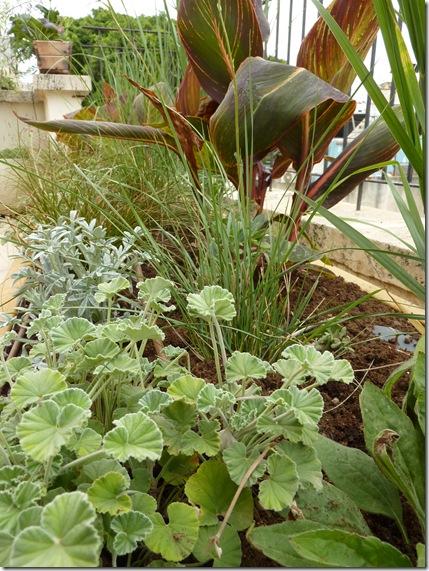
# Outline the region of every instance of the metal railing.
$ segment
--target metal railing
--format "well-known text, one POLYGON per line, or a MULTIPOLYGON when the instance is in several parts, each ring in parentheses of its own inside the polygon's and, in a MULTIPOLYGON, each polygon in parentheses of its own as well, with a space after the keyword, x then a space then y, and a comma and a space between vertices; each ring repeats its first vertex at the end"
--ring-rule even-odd
MULTIPOLYGON (((288 64, 295 65, 300 43, 311 28, 319 15, 311 0, 299 0, 299 2, 278 0, 272 2, 270 8, 274 8, 274 13, 269 15, 273 38, 271 48, 276 59, 285 59, 288 64)), ((367 128, 378 113, 374 113, 374 106, 369 96, 365 91, 365 108, 364 113, 360 112, 355 113, 353 119, 342 129, 337 137, 336 145, 339 150, 347 145, 357 124, 362 123, 361 127, 367 128), (342 142, 338 144, 340 137, 342 142)), ((379 170, 359 186, 356 197, 356 209, 360 210, 362 206, 364 183, 388 185, 386 181, 379 170)), ((419 188, 418 180, 411 165, 401 150, 396 157, 398 161, 404 169, 411 187, 419 188)), ((368 55, 368 66, 373 76, 376 69, 379 51, 383 49, 383 42, 377 37, 368 55)), ((396 88, 392 79, 386 95, 391 105, 395 104, 396 88)), ((402 29, 402 23, 399 19, 398 25, 402 29)), ((326 5, 330 3, 322 0, 321 3, 326 5)), ((329 164, 325 160, 324 169, 329 164)), ((266 45, 266 54, 270 44, 266 45)))

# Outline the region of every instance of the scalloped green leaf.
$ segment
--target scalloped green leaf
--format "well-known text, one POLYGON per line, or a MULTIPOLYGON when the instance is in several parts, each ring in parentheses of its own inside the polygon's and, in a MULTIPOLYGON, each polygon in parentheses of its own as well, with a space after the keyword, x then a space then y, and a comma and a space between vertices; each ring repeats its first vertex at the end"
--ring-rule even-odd
POLYGON ((185 433, 196 425, 197 419, 197 411, 195 406, 178 399, 164 408, 161 415, 156 415, 155 420, 162 433, 164 443, 171 454, 178 454, 182 452, 182 440, 185 433))
POLYGON ((74 432, 68 443, 68 447, 75 452, 78 457, 83 457, 91 453, 101 449, 102 445, 102 436, 94 430, 90 428, 86 428, 79 431, 77 430, 74 432))
POLYGON ((42 403, 36 408, 30 410, 23 414, 22 419, 17 428, 17 433, 23 451, 36 461, 43 462, 49 458, 55 456, 60 450, 62 446, 68 442, 72 435, 73 429, 80 427, 91 414, 89 410, 85 410, 70 403, 61 409, 56 402, 49 400, 42 403))
POLYGON ((321 468, 322 470, 322 465, 317 456, 315 449, 300 442, 296 443, 284 440, 277 444, 275 448, 275 451, 280 454, 285 455, 291 459, 295 464, 299 480, 300 488, 309 485, 320 491, 323 479, 321 468))
POLYGON ((309 391, 294 386, 284 389, 279 389, 273 392, 267 399, 270 402, 278 402, 287 409, 292 411, 298 420, 303 424, 317 424, 322 416, 324 404, 323 398, 318 390, 314 388, 309 391))
POLYGON ((10 491, 4 491, 0 493, 0 527, 3 531, 14 533, 16 529, 21 508, 15 505, 13 495, 10 491))
MULTIPOLYGON (((246 473, 250 468, 251 466, 260 455, 258 451, 254 450, 249 453, 246 448, 245 444, 241 442, 234 442, 231 446, 224 450, 222 455, 225 463, 228 469, 229 474, 231 478, 236 484, 240 485, 246 473)), ((266 461, 264 460, 259 463, 251 474, 246 483, 246 487, 249 487, 255 484, 259 478, 263 476, 266 468, 266 461)))
POLYGON ((83 492, 76 491, 61 494, 43 508, 40 526, 33 526, 25 529, 17 535, 14 542, 10 559, 10 565, 14 567, 28 566, 33 567, 93 567, 98 566, 101 543, 100 537, 94 526, 96 515, 95 511, 83 492))
POLYGON ((197 511, 192 507, 186 504, 177 502, 173 502, 167 507, 168 525, 159 513, 155 513, 151 518, 153 525, 153 530, 144 540, 147 547, 153 552, 159 554, 168 561, 178 562, 186 558, 192 552, 198 537, 199 525, 197 511))
POLYGON ((124 476, 127 481, 127 488, 130 484, 130 478, 128 472, 125 467, 120 464, 117 460, 110 458, 102 458, 102 459, 91 462, 83 465, 82 470, 85 476, 85 480, 92 483, 102 476, 109 472, 116 472, 124 476))
MULTIPOLYGON (((212 525, 218 522, 218 516, 224 516, 230 505, 238 486, 231 479, 225 464, 217 460, 211 459, 200 466, 196 473, 189 478, 185 486, 185 492, 190 502, 201 507, 200 525, 212 525)), ((238 531, 246 529, 251 525, 253 518, 253 502, 250 488, 244 488, 241 493, 230 517, 229 523, 238 531)))
POLYGON ((41 523, 41 515, 44 507, 38 505, 34 505, 22 510, 18 517, 17 528, 18 532, 28 527, 35 526, 39 526, 41 523))
POLYGON ((188 430, 183 436, 182 443, 182 452, 186 455, 191 455, 194 451, 201 455, 213 456, 219 452, 221 444, 219 433, 220 429, 220 423, 215 419, 210 420, 201 420, 198 426, 198 433, 192 430, 188 430))
POLYGON ((47 369, 36 371, 26 371, 20 375, 12 386, 10 393, 10 397, 17 407, 23 408, 31 404, 41 401, 44 397, 54 393, 62 391, 67 388, 67 384, 65 380, 65 376, 56 370, 47 369))
POLYGON ((16 466, 4 466, 0 468, 0 488, 2 489, 11 487, 15 487, 26 475, 26 471, 23 467, 15 465, 16 466))
POLYGON ((155 513, 157 507, 157 503, 155 498, 149 494, 140 492, 136 492, 131 495, 132 505, 132 510, 142 513, 149 516, 155 513))
POLYGON ((32 365, 31 360, 27 357, 19 356, 21 357, 14 357, 6 361, 0 369, 0 385, 5 382, 9 381, 9 379, 15 380, 19 374, 32 369, 32 365))
POLYGON ((173 402, 173 398, 166 393, 157 389, 150 389, 144 396, 139 399, 139 404, 142 408, 142 412, 147 413, 156 413, 161 411, 164 407, 173 402))
POLYGON ((120 348, 118 346, 113 340, 106 338, 100 338, 86 343, 84 349, 85 361, 85 365, 96 366, 104 361, 112 359, 120 353, 120 348))
POLYGON ((319 384, 323 384, 330 380, 332 371, 334 364, 334 357, 330 352, 326 351, 322 353, 310 345, 306 346, 294 345, 285 349, 282 353, 283 358, 291 359, 301 365, 306 373, 306 375, 314 377, 319 384))
POLYGON ((107 282, 100 283, 97 287, 100 292, 104 294, 106 298, 111 298, 118 293, 130 287, 130 283, 129 280, 122 276, 118 276, 107 282))
POLYGON ((274 454, 268 458, 267 463, 268 476, 264 481, 259 484, 259 491, 258 498, 263 508, 276 511, 280 511, 291 505, 298 490, 299 486, 299 479, 295 463, 290 458, 278 454, 274 454))
POLYGON ((288 387, 294 385, 298 385, 304 382, 307 378, 307 374, 304 370, 301 364, 297 361, 289 359, 280 359, 272 365, 274 370, 281 375, 284 383, 284 387, 288 387))
POLYGON ((99 513, 108 513, 111 515, 116 515, 119 513, 128 511, 132 508, 131 497, 124 492, 128 488, 128 483, 125 477, 117 472, 110 472, 95 480, 87 491, 88 498, 99 513))
POLYGON ((113 421, 116 427, 107 433, 104 439, 104 447, 107 453, 119 461, 124 461, 132 457, 141 460, 147 459, 152 460, 157 460, 161 456, 163 445, 163 440, 161 432, 155 422, 142 412, 128 414, 118 420, 113 421))
POLYGON ((188 374, 180 377, 171 383, 167 390, 167 394, 171 396, 174 400, 181 399, 191 404, 196 403, 198 398, 198 395, 201 390, 206 384, 205 380, 188 374))
POLYGON ((261 414, 257 419, 256 428, 258 433, 263 434, 270 434, 276 437, 281 435, 294 442, 297 442, 301 440, 303 436, 303 425, 296 417, 293 410, 280 406, 276 406, 276 417, 266 414, 261 414))
POLYGON ((232 355, 228 359, 225 371, 227 381, 232 382, 237 382, 244 379, 264 379, 272 369, 271 365, 267 362, 254 356, 249 353, 245 352, 234 351, 232 355))
POLYGON ((139 361, 130 357, 125 354, 121 353, 112 359, 113 360, 106 361, 96 367, 94 371, 95 374, 101 374, 110 373, 123 374, 128 373, 134 375, 140 375, 141 373, 145 374, 150 371, 150 367, 146 367, 143 360, 139 361))
POLYGON ((187 296, 188 306, 188 310, 190 314, 195 314, 208 321, 211 321, 215 318, 219 320, 230 321, 236 316, 235 303, 233 295, 227 290, 219 286, 215 285, 213 286, 205 286, 200 293, 192 293, 187 296))
POLYGON ((92 403, 91 399, 85 391, 79 388, 75 387, 67 388, 67 389, 53 395, 50 399, 61 407, 65 407, 68 405, 73 405, 82 409, 88 409, 91 407, 92 403))
POLYGON ((145 340, 162 340, 166 337, 162 330, 156 325, 148 325, 142 315, 137 317, 133 317, 121 320, 120 324, 118 326, 118 330, 122 332, 129 340, 135 343, 145 340))
POLYGON ((197 402, 198 410, 205 413, 213 413, 218 408, 222 410, 231 410, 236 400, 234 396, 229 392, 214 386, 213 384, 207 384, 199 391, 197 402))
POLYGON ((335 360, 332 368, 330 379, 335 380, 349 384, 353 382, 355 378, 353 369, 352 368, 350 362, 344 359, 335 360))
POLYGON ((171 290, 174 286, 173 282, 157 275, 155 278, 149 278, 144 281, 137 284, 138 291, 138 298, 143 300, 145 302, 146 306, 160 313, 165 311, 169 311, 174 307, 164 305, 169 302, 171 298, 171 290))
POLYGON ((133 552, 137 547, 137 543, 145 538, 153 530, 153 525, 150 519, 145 515, 137 511, 128 511, 128 512, 115 516, 112 520, 110 525, 112 530, 116 533, 113 543, 113 548, 118 555, 124 555, 133 552))
POLYGON ((60 325, 51 329, 51 339, 55 349, 60 353, 64 353, 74 348, 77 343, 91 338, 95 336, 96 329, 94 325, 84 318, 76 317, 72 317, 67 319, 60 325))

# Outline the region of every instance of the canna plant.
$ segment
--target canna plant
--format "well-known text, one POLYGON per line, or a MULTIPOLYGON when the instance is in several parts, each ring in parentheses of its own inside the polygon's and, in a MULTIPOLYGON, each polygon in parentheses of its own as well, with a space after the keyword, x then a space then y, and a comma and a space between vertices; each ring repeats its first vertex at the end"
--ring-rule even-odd
MULTIPOLYGON (((127 78, 158 111, 163 119, 159 122, 134 125, 103 121, 61 120, 42 122, 22 120, 41 129, 63 133, 89 135, 134 140, 168 147, 185 161, 198 195, 202 190, 197 172, 207 167, 225 173, 243 197, 253 199, 262 211, 266 191, 273 178, 281 177, 291 164, 297 173, 294 217, 298 220, 307 206, 298 194, 320 198, 326 190, 326 178, 310 184, 311 166, 323 160, 330 142, 353 115, 356 104, 347 94, 356 75, 323 19, 319 19, 303 42, 296 66, 270 61, 263 58, 263 43, 268 37, 269 27, 263 13, 261 0, 244 0, 238 3, 227 0, 180 0, 178 7, 178 32, 188 58, 188 65, 172 106, 159 93, 146 88, 133 79, 127 78), (265 160, 270 153, 274 153, 273 167, 267 168, 265 160)), ((400 147, 382 120, 367 129, 330 167, 330 181, 336 181, 346 168, 352 173, 359 168, 359 173, 337 185, 329 194, 341 198, 369 175, 363 168, 391 159, 400 147)), ((334 0, 327 10, 346 33, 362 60, 374 41, 379 27, 372 0, 361 0, 352 3, 345 0, 334 0)), ((401 121, 400 109, 396 114, 401 121)))

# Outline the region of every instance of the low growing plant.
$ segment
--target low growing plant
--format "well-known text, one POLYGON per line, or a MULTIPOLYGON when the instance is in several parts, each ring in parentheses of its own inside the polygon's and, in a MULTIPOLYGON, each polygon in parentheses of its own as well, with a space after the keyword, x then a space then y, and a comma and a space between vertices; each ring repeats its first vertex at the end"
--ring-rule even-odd
MULTIPOLYGON (((147 342, 164 338, 156 320, 173 308, 169 304, 172 284, 158 277, 138 283, 141 311, 127 318, 114 309, 119 292, 130 286, 123 277, 98 284, 97 302, 105 304, 108 315, 106 323, 95 325, 84 317, 67 317, 64 294, 56 294, 44 303, 40 317, 31 324, 22 355, 6 360, 2 351, 1 380, 11 388, 2 401, 0 415, 0 504, 6 507, 0 518, 1 563, 6 566, 40 565, 70 567, 107 565, 202 564, 211 561, 217 566, 240 566, 241 556, 239 532, 252 526, 255 494, 263 509, 279 512, 293 508, 299 490, 322 488, 322 474, 313 445, 324 404, 317 387, 331 379, 352 383, 354 375, 348 362, 334 359, 332 354, 297 345, 288 348, 279 360, 271 364, 246 353, 235 352, 226 360, 223 384, 212 384, 192 374, 183 348, 167 346, 157 360, 150 362, 142 356, 147 342), (262 394, 261 383, 273 369, 283 378, 281 388, 268 395, 262 394)), ((232 301, 229 292, 216 289, 216 302, 209 304, 212 317, 230 319, 232 301)), ((188 301, 199 316, 207 318, 207 300, 214 297, 211 290, 201 291, 188 301)), ((3 350, 16 339, 16 334, 10 331, 2 339, 3 350)))

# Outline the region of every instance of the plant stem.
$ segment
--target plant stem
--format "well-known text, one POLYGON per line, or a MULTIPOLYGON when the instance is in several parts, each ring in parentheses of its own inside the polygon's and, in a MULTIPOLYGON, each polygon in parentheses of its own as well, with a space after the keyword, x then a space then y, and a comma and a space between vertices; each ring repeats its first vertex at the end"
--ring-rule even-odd
POLYGON ((219 323, 216 317, 214 317, 214 324, 218 338, 219 344, 221 350, 221 354, 224 367, 226 367, 227 361, 227 357, 224 342, 221 328, 219 323))
POLYGON ((214 356, 219 386, 222 387, 223 383, 222 379, 222 375, 220 367, 219 355, 214 327, 212 322, 210 321, 209 320, 208 324, 213 347, 214 356))
POLYGON ((103 450, 99 450, 86 455, 76 459, 73 461, 63 466, 60 470, 60 472, 66 471, 67 470, 80 464, 89 460, 92 460, 104 455, 105 455, 105 451, 103 450))
POLYGON ((47 490, 48 488, 50 471, 52 464, 53 458, 51 455, 46 462, 44 478, 44 483, 46 487, 47 490))
POLYGON ((259 464, 264 458, 269 451, 274 445, 276 443, 270 443, 259 456, 252 464, 247 471, 239 485, 229 506, 222 523, 216 535, 212 539, 213 543, 218 546, 219 541, 231 515, 233 510, 244 487, 248 479, 259 464))

